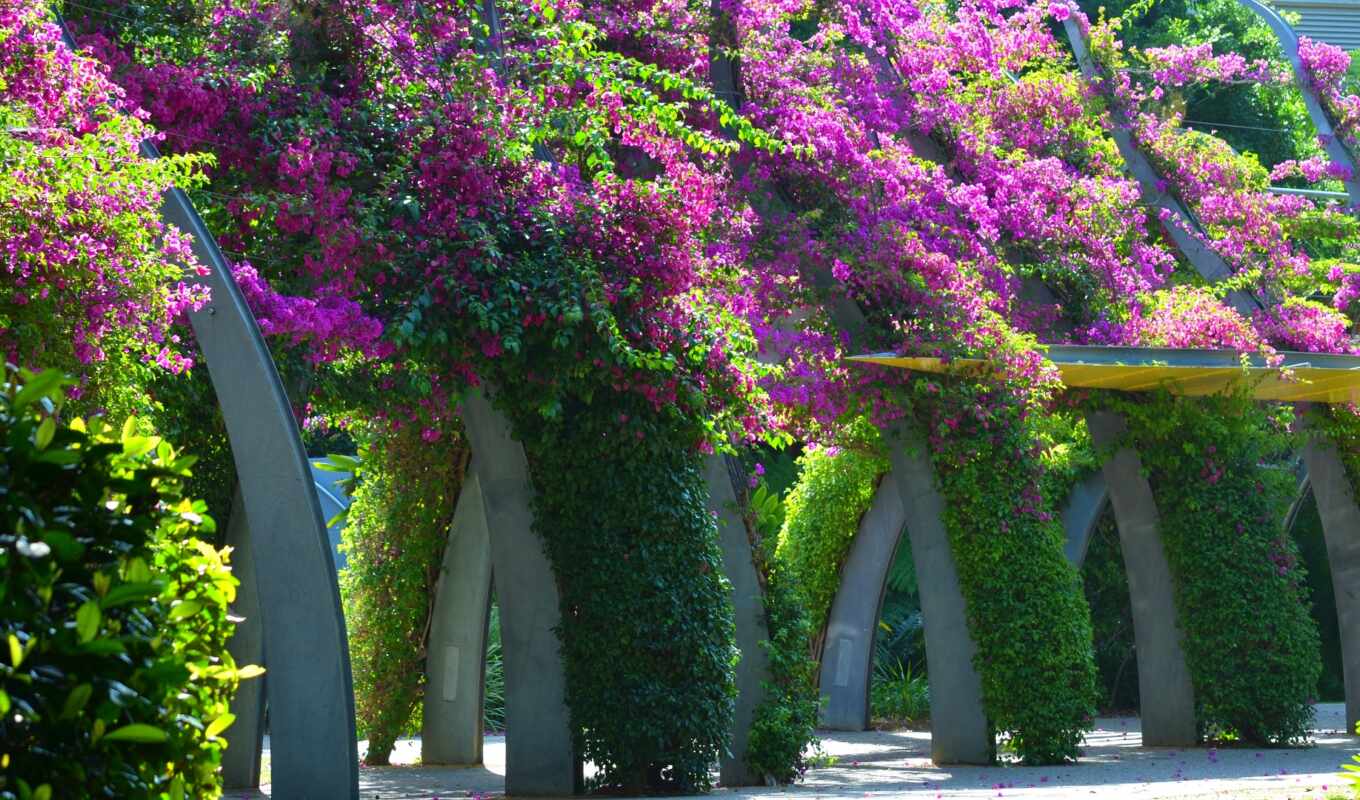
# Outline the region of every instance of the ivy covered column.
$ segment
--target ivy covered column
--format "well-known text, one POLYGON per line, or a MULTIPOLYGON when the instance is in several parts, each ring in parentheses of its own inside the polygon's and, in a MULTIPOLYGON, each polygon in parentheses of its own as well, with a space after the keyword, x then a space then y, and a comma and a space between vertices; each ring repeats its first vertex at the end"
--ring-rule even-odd
MULTIPOLYGON (((1125 446, 1116 451, 1102 467, 1117 525, 1129 583, 1138 666, 1143 744, 1147 746, 1191 746, 1198 742, 1195 695, 1182 644, 1182 633, 1177 622, 1174 585, 1159 531, 1158 513, 1152 490, 1143 473, 1141 458, 1133 448, 1125 446)), ((1095 412, 1086 417, 1091 437, 1099 448, 1118 444, 1127 427, 1121 416, 1110 412, 1095 412)))
POLYGON ((1323 440, 1312 440, 1304 447, 1303 454, 1322 525, 1332 577, 1340 632, 1346 707, 1347 731, 1354 732, 1360 720, 1360 509, 1355 500, 1353 488, 1335 443, 1323 440))

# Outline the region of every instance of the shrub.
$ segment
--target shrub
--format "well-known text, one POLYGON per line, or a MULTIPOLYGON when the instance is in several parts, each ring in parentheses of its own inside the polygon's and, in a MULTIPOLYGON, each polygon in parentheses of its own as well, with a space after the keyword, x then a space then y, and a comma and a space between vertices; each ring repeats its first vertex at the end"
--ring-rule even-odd
POLYGON ((911 665, 898 660, 888 660, 875 662, 870 695, 872 718, 895 722, 914 722, 929 718, 930 713, 928 683, 925 676, 915 671, 911 665))
POLYGON ((260 668, 237 669, 225 647, 232 628, 226 614, 237 584, 227 565, 227 554, 193 537, 215 530, 201 503, 182 496, 192 461, 155 436, 142 435, 132 419, 118 433, 102 418, 57 422, 63 378, 51 370, 37 376, 25 372, 0 390, 0 631, 0 798, 203 798, 221 794, 217 768, 225 742, 219 735, 233 720, 227 705, 239 679, 258 673, 260 668))
POLYGON ((888 471, 889 464, 877 431, 867 420, 861 420, 850 427, 847 435, 834 446, 808 450, 799 460, 802 471, 786 502, 785 520, 775 555, 788 571, 791 583, 801 592, 815 633, 824 627, 840 581, 840 570, 858 529, 859 520, 869 507, 880 477, 888 471))

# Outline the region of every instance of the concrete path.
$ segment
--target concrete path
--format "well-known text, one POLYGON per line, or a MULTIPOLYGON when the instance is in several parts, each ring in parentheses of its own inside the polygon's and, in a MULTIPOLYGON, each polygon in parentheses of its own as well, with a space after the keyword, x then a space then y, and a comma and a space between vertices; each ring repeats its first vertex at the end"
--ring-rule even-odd
MULTIPOLYGON (((1282 750, 1210 748, 1176 749, 1142 749, 1137 718, 1102 718, 1086 741, 1083 757, 1077 765, 1044 768, 998 767, 935 768, 929 760, 930 733, 923 731, 824 732, 823 748, 837 763, 811 770, 802 784, 786 789, 719 789, 709 797, 843 799, 871 797, 950 798, 1054 798, 1058 800, 1192 798, 1196 800, 1313 800, 1349 796, 1338 766, 1360 750, 1360 739, 1344 735, 1344 704, 1320 704, 1314 747, 1282 750)), ((488 736, 485 745, 486 766, 473 768, 419 768, 419 742, 411 739, 399 743, 392 760, 407 766, 360 769, 361 800, 443 800, 499 794, 503 791, 504 737, 488 736)), ((265 794, 227 794, 234 800, 269 796, 265 794)))

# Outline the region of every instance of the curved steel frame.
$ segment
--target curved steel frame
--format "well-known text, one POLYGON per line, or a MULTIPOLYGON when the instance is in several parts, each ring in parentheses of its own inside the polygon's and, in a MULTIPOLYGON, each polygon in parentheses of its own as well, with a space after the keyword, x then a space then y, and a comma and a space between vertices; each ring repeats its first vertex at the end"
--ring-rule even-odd
POLYGON ((1333 122, 1304 68, 1299 53, 1299 39, 1290 25, 1273 9, 1257 0, 1238 0, 1241 4, 1259 16, 1272 30, 1289 62, 1310 117, 1315 127, 1318 139, 1331 160, 1349 168, 1351 176, 1343 181, 1351 205, 1360 205, 1360 174, 1354 156, 1336 134, 1333 122))

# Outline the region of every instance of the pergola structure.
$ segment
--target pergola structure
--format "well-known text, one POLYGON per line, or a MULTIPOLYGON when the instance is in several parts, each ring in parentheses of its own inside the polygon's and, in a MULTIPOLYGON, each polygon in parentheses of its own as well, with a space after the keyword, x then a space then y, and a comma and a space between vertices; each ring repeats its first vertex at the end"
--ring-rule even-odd
MULTIPOLYGON (((990 761, 992 741, 981 706, 980 685, 971 661, 974 647, 966 625, 958 622, 964 603, 943 534, 943 500, 933 488, 933 469, 919 444, 899 435, 891 439, 892 469, 880 485, 854 539, 830 613, 820 684, 824 700, 823 723, 831 728, 855 730, 868 728, 868 693, 875 632, 890 565, 906 527, 918 568, 928 661, 932 666, 931 703, 935 761, 971 763, 990 761), (944 567, 945 579, 927 580, 927 573, 944 567)), ((1171 577, 1162 546, 1155 498, 1136 451, 1125 445, 1107 459, 1099 472, 1076 484, 1063 509, 1067 557, 1080 567, 1092 532, 1108 504, 1114 511, 1127 572, 1134 620, 1145 745, 1186 746, 1197 742, 1194 692, 1182 647, 1171 577)), ((1162 388, 1174 394, 1197 397, 1241 386, 1259 400, 1342 403, 1360 399, 1360 357, 1281 352, 1279 366, 1269 366, 1264 358, 1225 351, 1053 345, 1047 351, 1068 386, 1134 391, 1162 388)), ((1306 472, 1298 488, 1300 500, 1311 486, 1320 510, 1333 577, 1342 641, 1348 724, 1354 725, 1360 698, 1360 512, 1337 451, 1330 444, 1314 441, 1301 453, 1306 472)), ((974 373, 991 369, 985 360, 875 354, 852 360, 931 373, 974 373)), ((1086 419, 1096 445, 1115 446, 1125 426, 1119 415, 1099 411, 1086 419)), ((1300 503, 1295 500, 1284 523, 1289 524, 1300 503)))

